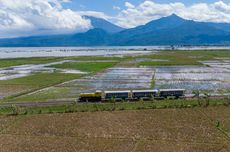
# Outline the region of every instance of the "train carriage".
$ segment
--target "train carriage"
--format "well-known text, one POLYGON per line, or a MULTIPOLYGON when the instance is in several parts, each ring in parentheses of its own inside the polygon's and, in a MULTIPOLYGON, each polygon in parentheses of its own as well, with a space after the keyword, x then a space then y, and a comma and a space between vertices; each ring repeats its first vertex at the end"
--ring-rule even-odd
POLYGON ((159 93, 160 91, 159 96, 164 98, 173 97, 177 98, 177 99, 184 96, 185 92, 185 89, 161 89, 160 88, 159 93))
POLYGON ((131 91, 106 91, 105 90, 104 95, 105 100, 127 100, 131 98, 131 91))
POLYGON ((172 97, 177 99, 185 96, 185 89, 162 89, 158 90, 137 90, 129 91, 131 90, 123 91, 107 91, 101 92, 103 91, 97 91, 94 93, 84 93, 80 94, 79 102, 94 102, 109 101, 113 100, 117 101, 126 100, 132 101, 133 100, 141 100, 139 99, 147 100, 152 98, 159 99, 171 98, 172 97))
POLYGON ((158 95, 158 90, 133 90, 132 93, 132 98, 136 100, 143 99, 147 99, 145 100, 149 99, 154 98, 158 95))

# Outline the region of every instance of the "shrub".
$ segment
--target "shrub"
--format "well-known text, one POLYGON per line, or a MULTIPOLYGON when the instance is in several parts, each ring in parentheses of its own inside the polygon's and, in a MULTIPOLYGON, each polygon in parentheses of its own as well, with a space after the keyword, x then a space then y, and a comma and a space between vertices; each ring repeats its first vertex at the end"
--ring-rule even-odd
POLYGON ((41 114, 42 112, 42 110, 40 108, 38 111, 38 114, 41 114))
POLYGON ((12 105, 11 107, 12 111, 12 115, 19 115, 20 113, 20 108, 15 105, 12 105))

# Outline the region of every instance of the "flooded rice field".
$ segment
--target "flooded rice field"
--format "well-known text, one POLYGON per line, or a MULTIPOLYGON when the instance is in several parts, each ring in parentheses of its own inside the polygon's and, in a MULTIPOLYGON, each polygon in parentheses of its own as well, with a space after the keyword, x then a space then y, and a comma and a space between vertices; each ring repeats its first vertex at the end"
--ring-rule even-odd
POLYGON ((182 88, 187 90, 190 92, 193 90, 207 90, 216 91, 224 89, 230 89, 230 60, 221 61, 221 60, 216 61, 212 60, 214 61, 208 61, 202 62, 202 63, 207 66, 199 66, 201 67, 193 66, 187 66, 165 67, 159 67, 156 69, 155 80, 155 87, 158 88, 182 88))
POLYGON ((50 96, 50 93, 54 94, 55 98, 61 99, 68 98, 74 98, 78 97, 79 94, 85 92, 93 92, 97 90, 108 90, 141 89, 148 89, 153 88, 152 83, 154 76, 155 73, 154 68, 122 68, 116 67, 118 68, 110 68, 93 76, 85 76, 84 78, 75 80, 68 82, 55 86, 28 94, 30 96, 34 96, 38 97, 45 98, 46 95, 50 96))
POLYGON ((213 60, 211 61, 207 61, 201 62, 204 64, 211 67, 215 68, 226 69, 230 70, 230 60, 213 60))
POLYGON ((65 61, 56 62, 45 64, 33 64, 25 65, 15 66, 4 68, 0 68, 0 80, 9 80, 17 78, 25 77, 34 74, 32 73, 47 72, 54 72, 58 70, 59 72, 63 73, 80 74, 85 74, 85 72, 82 72, 78 70, 73 70, 59 69, 48 67, 49 66, 55 65, 58 64, 62 64, 68 62, 74 62, 69 60, 63 60, 65 61))
POLYGON ((73 94, 80 93, 84 90, 86 92, 90 92, 98 90, 114 90, 135 89, 150 89, 152 86, 152 81, 154 77, 155 72, 153 68, 111 68, 109 69, 108 69, 103 72, 99 73, 94 76, 90 77, 86 77, 83 79, 75 80, 61 85, 58 87, 67 87, 71 88, 73 94))
MULTIPOLYGON (((93 92, 97 90, 119 90, 154 89, 186 89, 187 93, 192 93, 193 90, 205 90, 215 92, 222 90, 230 90, 230 59, 228 58, 217 59, 208 61, 200 61, 204 66, 169 66, 147 67, 139 67, 136 63, 142 62, 147 60, 157 62, 167 62, 170 60, 137 58, 134 60, 130 60, 128 66, 120 64, 116 64, 117 67, 107 69, 94 75, 85 75, 80 79, 75 80, 68 82, 42 90, 27 95, 37 95, 37 97, 42 97, 46 98, 46 93, 49 98, 49 96, 61 98, 76 98, 81 92, 93 92)), ((86 63, 91 62, 116 62, 115 60, 81 61, 64 60, 64 61, 49 63, 48 64, 26 65, 14 66, 0 69, 0 80, 9 80, 23 77, 31 75, 35 73, 44 72, 56 72, 76 74, 88 74, 79 70, 67 69, 58 69, 50 67, 51 65, 62 64, 68 62, 82 62, 86 63)), ((22 86, 10 86, 9 89, 5 89, 5 85, 0 88, 0 98, 8 95, 9 92, 21 93, 20 90, 26 90, 31 88, 21 88, 22 86)))
MULTIPOLYGON (((208 66, 179 66, 161 67, 149 68, 145 67, 135 68, 127 67, 129 68, 118 67, 114 68, 110 68, 93 76, 85 76, 84 78, 67 82, 57 86, 50 88, 49 92, 59 92, 60 95, 60 90, 65 90, 65 94, 62 95, 63 98, 73 98, 77 97, 80 93, 85 92, 93 92, 97 90, 121 90, 144 89, 165 89, 163 88, 172 89, 181 88, 187 90, 187 93, 192 93, 193 90, 209 90, 213 92, 216 92, 221 89, 230 89, 230 69, 223 67, 208 66), (155 86, 153 85, 153 81, 155 81, 155 86)), ((45 94, 48 91, 46 90, 42 92, 45 94)), ((39 94, 43 94, 40 91, 39 94)))
POLYGON ((210 91, 214 93, 224 89, 230 89, 230 69, 225 66, 219 66, 222 65, 227 65, 222 63, 225 61, 206 61, 204 66, 173 66, 151 67, 116 67, 107 69, 92 76, 87 75, 80 79, 75 80, 67 82, 45 89, 29 94, 36 97, 40 97, 45 99, 51 95, 57 99, 74 98, 78 97, 79 94, 85 92, 94 92, 97 90, 125 90, 148 89, 186 89, 187 93, 192 93, 193 90, 203 90, 210 91))

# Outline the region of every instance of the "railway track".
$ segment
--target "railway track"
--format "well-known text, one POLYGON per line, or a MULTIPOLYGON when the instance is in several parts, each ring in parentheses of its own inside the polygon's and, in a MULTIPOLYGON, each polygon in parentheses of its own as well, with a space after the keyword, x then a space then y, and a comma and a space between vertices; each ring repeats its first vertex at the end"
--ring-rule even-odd
MULTIPOLYGON (((13 102, 9 103, 2 103, 0 104, 0 108, 5 108, 12 107, 12 105, 20 107, 40 107, 53 106, 64 105, 68 105, 75 104, 76 102, 76 100, 72 99, 71 100, 67 99, 62 99, 64 100, 56 100, 40 102, 19 102, 11 103, 13 102)), ((224 95, 216 94, 212 94, 207 98, 214 99, 224 99, 228 98, 230 101, 230 94, 222 94, 224 95)), ((187 94, 181 99, 191 100, 196 98, 197 97, 193 94, 187 94)), ((203 95, 205 94, 200 94, 199 98, 204 98, 208 96, 203 95)), ((85 103, 80 103, 83 104, 85 103)))

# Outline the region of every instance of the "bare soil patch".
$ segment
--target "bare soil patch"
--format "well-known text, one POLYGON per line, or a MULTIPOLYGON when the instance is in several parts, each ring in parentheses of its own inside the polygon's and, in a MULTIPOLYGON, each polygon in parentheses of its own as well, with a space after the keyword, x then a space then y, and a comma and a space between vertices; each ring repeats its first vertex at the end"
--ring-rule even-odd
MULTIPOLYGON (((229 108, 223 107, 214 107, 210 108, 176 109, 149 110, 131 111, 107 112, 93 112, 62 114, 50 114, 34 115, 11 117, 0 117, 1 122, 6 122, 7 119, 18 118, 17 123, 13 123, 2 131, 0 137, 0 142, 1 150, 5 152, 12 151, 97 151, 157 151, 161 152, 173 151, 177 152, 192 151, 202 152, 223 151, 229 151, 230 140, 219 130, 216 127, 215 123, 210 118, 214 119, 214 120, 222 116, 226 116, 230 114, 229 108)), ((223 123, 229 124, 227 119, 223 119, 223 123)))

